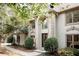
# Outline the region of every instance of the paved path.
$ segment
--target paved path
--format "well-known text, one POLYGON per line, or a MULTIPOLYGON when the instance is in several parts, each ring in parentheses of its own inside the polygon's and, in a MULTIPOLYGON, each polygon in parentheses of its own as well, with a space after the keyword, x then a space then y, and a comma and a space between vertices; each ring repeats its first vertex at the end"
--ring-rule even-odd
POLYGON ((39 55, 44 52, 46 51, 36 50, 32 51, 34 52, 25 52, 21 50, 16 49, 6 46, 4 47, 6 48, 11 51, 12 51, 17 54, 21 56, 35 56, 39 55))

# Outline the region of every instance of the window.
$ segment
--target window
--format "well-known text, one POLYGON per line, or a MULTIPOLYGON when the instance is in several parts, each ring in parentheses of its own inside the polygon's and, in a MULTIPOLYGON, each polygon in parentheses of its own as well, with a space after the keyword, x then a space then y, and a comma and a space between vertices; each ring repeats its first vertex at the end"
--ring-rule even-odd
POLYGON ((67 35, 67 40, 68 42, 72 41, 72 35, 67 35))
POLYGON ((47 33, 43 33, 42 36, 42 48, 44 45, 44 43, 47 38, 48 34, 47 33))
POLYGON ((72 42, 72 35, 67 35, 67 47, 71 47, 70 46, 72 42))
POLYGON ((67 35, 67 47, 70 47, 79 49, 79 35, 75 34, 77 35, 67 35))
POLYGON ((79 41, 79 35, 74 35, 74 41, 79 41))
POLYGON ((66 14, 66 22, 67 24, 72 23, 74 23, 79 22, 79 10, 75 10, 77 11, 70 12, 66 14))
POLYGON ((73 13, 73 22, 79 22, 79 10, 74 12, 73 13))
POLYGON ((47 20, 44 20, 43 25, 42 23, 42 28, 45 29, 47 28, 47 20))
POLYGON ((66 20, 67 18, 66 23, 72 23, 72 13, 67 13, 66 16, 66 20))

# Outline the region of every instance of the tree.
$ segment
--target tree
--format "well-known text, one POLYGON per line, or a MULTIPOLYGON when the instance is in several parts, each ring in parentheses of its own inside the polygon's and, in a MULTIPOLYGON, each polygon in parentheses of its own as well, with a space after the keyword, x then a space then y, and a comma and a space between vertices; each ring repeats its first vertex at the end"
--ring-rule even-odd
POLYGON ((48 4, 46 4, 42 3, 44 4, 40 3, 42 4, 36 3, 37 4, 32 3, 34 4, 30 3, 26 3, 18 4, 20 3, 16 4, 17 3, 11 4, 9 2, 8 6, 10 7, 16 12, 17 16, 21 17, 22 20, 26 20, 26 21, 30 19, 32 19, 39 16, 39 17, 45 15, 47 10, 48 10, 47 6, 48 8, 48 4))
MULTIPOLYGON (((19 28, 20 24, 20 21, 16 19, 18 19, 19 18, 15 15, 9 16, 8 12, 16 13, 11 9, 11 8, 6 5, 8 4, 0 4, 0 33, 3 38, 4 39, 8 38, 11 34, 13 34, 14 31, 18 29, 16 28, 19 28), (9 9, 11 10, 6 10, 9 9)), ((11 14, 10 13, 10 15, 11 15, 11 14)))
POLYGON ((0 34, 1 32, 3 35, 4 31, 6 34, 12 33, 17 30, 21 29, 23 27, 27 26, 28 20, 31 19, 35 19, 35 21, 38 17, 39 19, 40 20, 44 20, 46 17, 46 13, 47 13, 49 9, 48 8, 48 4, 44 3, 46 4, 42 3, 41 4, 37 3, 33 4, 35 3, 7 3, 9 4, 3 3, 5 4, 1 3, 0 6, 0 26, 1 24, 0 29, 0 34), (11 29, 10 30, 10 31, 7 30, 11 29), (6 30, 8 31, 5 31, 6 30))

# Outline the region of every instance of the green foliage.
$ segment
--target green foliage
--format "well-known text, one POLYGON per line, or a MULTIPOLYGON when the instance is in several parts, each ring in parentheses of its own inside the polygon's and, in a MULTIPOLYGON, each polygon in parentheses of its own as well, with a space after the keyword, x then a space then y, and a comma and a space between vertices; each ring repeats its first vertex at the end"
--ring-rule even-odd
POLYGON ((7 16, 9 15, 8 12, 9 11, 11 11, 13 14, 14 12, 12 9, 8 10, 6 9, 10 7, 6 6, 8 4, 4 3, 5 4, 0 4, 0 19, 1 23, 0 21, 1 28, 0 26, 0 32, 5 34, 10 33, 12 33, 14 31, 15 27, 20 27, 17 25, 21 25, 17 23, 19 23, 19 21, 17 19, 16 15, 11 16, 7 16))
POLYGON ((76 55, 74 56, 79 56, 79 50, 75 48, 63 48, 59 50, 58 49, 58 54, 62 56, 71 56, 76 55))
POLYGON ((47 12, 44 10, 47 10, 47 4, 42 3, 44 4, 40 3, 42 4, 37 3, 33 4, 35 3, 31 4, 33 3, 19 3, 21 4, 17 3, 18 4, 14 3, 12 4, 11 3, 7 4, 7 5, 13 9, 17 15, 18 16, 22 18, 20 19, 27 20, 25 19, 29 20, 27 19, 32 19, 33 17, 45 14, 47 12))
POLYGON ((75 56, 79 56, 79 50, 75 48, 74 47, 73 52, 75 56))
POLYGON ((14 44, 15 42, 15 38, 12 36, 10 36, 9 38, 8 36, 7 43, 11 43, 14 44))
POLYGON ((10 32, 14 31, 15 27, 10 25, 6 24, 4 27, 3 33, 10 33, 10 32))
POLYGON ((15 3, 11 4, 13 3, 8 3, 10 4, 6 4, 11 8, 12 8, 12 9, 16 14, 18 16, 25 20, 25 19, 29 18, 29 8, 25 6, 24 7, 22 3, 19 4, 18 2, 17 4, 15 3))
MULTIPOLYGON (((4 29, 6 30, 2 32, 8 31, 7 30, 7 28, 13 26, 19 28, 17 27, 21 28, 20 27, 26 25, 26 22, 30 19, 32 19, 37 16, 38 17, 39 16, 40 18, 41 15, 45 15, 46 13, 47 8, 48 10, 47 5, 48 4, 40 3, 42 4, 37 3, 33 4, 35 3, 10 3, 6 4, 7 3, 3 4, 0 4, 0 16, 2 20, 0 20, 4 23, 1 23, 2 27, 1 28, 3 27, 4 28, 0 30, 2 31, 4 29), (13 13, 12 16, 8 16, 8 14, 6 14, 10 11, 13 13), (5 28, 4 24, 7 24, 11 26, 6 26, 5 28), (8 8, 10 9, 6 11, 7 8, 8 8), (20 26, 20 25, 21 25, 22 26, 20 26)), ((5 33, 11 32, 9 31, 5 33)), ((41 18, 44 19, 44 18, 45 17, 41 18)))
POLYGON ((16 26, 20 23, 19 22, 16 17, 10 17, 11 24, 14 26, 16 26))
POLYGON ((44 15, 40 16, 39 20, 43 21, 42 22, 47 18, 45 17, 47 16, 44 15))
POLYGON ((44 49, 49 52, 52 52, 57 51, 58 47, 58 43, 56 38, 53 37, 51 38, 46 39, 45 43, 44 44, 44 49))
POLYGON ((28 33, 28 28, 27 27, 23 27, 21 30, 21 32, 26 33, 28 33))
POLYGON ((24 44, 25 48, 32 49, 33 47, 34 42, 32 38, 30 37, 28 37, 25 41, 25 46, 24 44))
POLYGON ((61 56, 73 56, 74 54, 73 53, 73 49, 71 48, 63 48, 59 50, 58 49, 58 54, 61 56))

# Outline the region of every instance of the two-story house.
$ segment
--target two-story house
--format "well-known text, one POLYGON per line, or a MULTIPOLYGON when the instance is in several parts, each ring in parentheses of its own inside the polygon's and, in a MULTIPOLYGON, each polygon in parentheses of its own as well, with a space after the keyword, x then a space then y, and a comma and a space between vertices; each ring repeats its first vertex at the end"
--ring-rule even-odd
POLYGON ((73 3, 68 4, 70 3, 63 3, 65 4, 60 4, 59 6, 52 8, 49 9, 52 11, 52 14, 48 14, 46 19, 41 25, 41 23, 38 19, 34 20, 32 20, 30 21, 31 25, 31 28, 29 34, 30 35, 34 38, 36 48, 41 49, 43 47, 44 43, 45 40, 50 37, 55 37, 59 40, 58 41, 59 48, 71 47, 75 48, 79 48, 79 4, 75 3, 77 4, 73 3))

